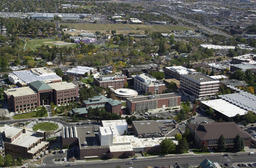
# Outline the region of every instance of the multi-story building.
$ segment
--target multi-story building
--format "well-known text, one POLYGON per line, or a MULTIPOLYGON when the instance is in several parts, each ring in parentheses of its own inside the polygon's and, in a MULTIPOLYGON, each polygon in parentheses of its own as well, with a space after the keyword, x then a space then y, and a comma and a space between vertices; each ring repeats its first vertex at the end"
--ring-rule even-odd
POLYGON ((137 75, 135 76, 134 81, 134 89, 138 91, 139 93, 143 93, 145 94, 149 93, 154 94, 159 94, 163 93, 166 88, 165 84, 163 82, 143 73, 144 74, 137 75))
POLYGON ((211 96, 216 95, 219 89, 219 80, 217 80, 210 78, 210 77, 200 73, 193 73, 195 74, 183 75, 181 77, 181 89, 186 92, 195 97, 196 98, 202 98, 211 96))
POLYGON ((115 89, 123 88, 124 87, 126 82, 127 82, 127 77, 124 75, 116 75, 114 76, 102 76, 98 78, 94 78, 96 79, 94 80, 96 85, 104 88, 108 88, 111 87, 115 89))
POLYGON ((165 77, 166 79, 170 78, 174 78, 180 80, 180 76, 183 75, 192 74, 190 73, 194 73, 197 72, 193 69, 191 69, 181 66, 173 66, 171 67, 165 67, 164 69, 165 77))
POLYGON ((9 89, 5 91, 5 95, 8 105, 9 110, 12 111, 16 112, 18 111, 25 112, 33 110, 37 107, 41 105, 50 105, 51 101, 57 105, 66 104, 76 101, 78 97, 78 87, 72 83, 62 82, 53 83, 47 84, 41 81, 36 81, 31 83, 30 82, 29 86, 25 87, 9 89))
POLYGON ((122 72, 124 74, 128 77, 131 77, 133 75, 139 74, 143 72, 145 73, 149 73, 148 72, 153 70, 157 70, 159 66, 156 64, 145 64, 141 65, 132 65, 132 67, 123 69, 122 72))
POLYGON ((132 98, 128 98, 127 100, 127 104, 128 110, 130 113, 139 112, 144 112, 151 109, 164 108, 168 108, 172 110, 179 110, 180 108, 181 98, 182 97, 175 93, 165 93, 167 94, 162 94, 143 96, 139 96, 132 98))
POLYGON ((5 125, 4 127, 0 127, 0 130, 4 140, 4 146, 6 155, 7 154, 9 154, 15 157, 19 157, 24 158, 31 159, 39 155, 44 153, 48 147, 49 143, 50 142, 44 141, 44 137, 41 137, 37 134, 36 133, 29 130, 13 127, 5 125))
POLYGON ((188 126, 191 131, 194 135, 195 141, 198 147, 202 147, 203 146, 207 148, 217 148, 218 144, 218 140, 222 134, 223 138, 224 137, 225 142, 225 146, 228 148, 232 148, 234 145, 234 141, 237 135, 239 135, 244 141, 245 146, 249 146, 251 142, 251 139, 249 134, 241 129, 238 125, 233 122, 214 122, 212 123, 195 125, 193 124, 189 124, 188 126))

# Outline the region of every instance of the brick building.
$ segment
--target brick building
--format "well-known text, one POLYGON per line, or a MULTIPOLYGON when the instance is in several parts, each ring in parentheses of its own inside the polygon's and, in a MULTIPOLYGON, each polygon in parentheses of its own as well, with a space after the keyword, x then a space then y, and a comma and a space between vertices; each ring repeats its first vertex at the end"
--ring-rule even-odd
POLYGON ((138 91, 140 93, 146 94, 148 93, 155 94, 159 94, 163 93, 166 88, 165 83, 164 85, 163 81, 160 81, 144 73, 143 74, 137 75, 136 76, 134 79, 134 89, 138 91))
POLYGON ((78 87, 72 83, 62 82, 53 83, 47 84, 41 81, 36 81, 34 82, 29 83, 29 86, 25 87, 9 89, 5 91, 5 96, 8 104, 8 108, 10 111, 19 112, 25 112, 33 110, 39 106, 42 105, 50 105, 51 101, 57 105, 66 104, 76 101, 78 97, 78 87))
POLYGON ((110 98, 108 98, 102 95, 98 96, 96 96, 92 98, 87 99, 89 100, 84 100, 83 102, 84 106, 88 109, 89 108, 105 108, 106 110, 106 111, 120 115, 121 115, 122 112, 121 107, 122 105, 120 101, 119 100, 115 100, 110 98))
POLYGON ((48 148, 49 142, 45 141, 44 142, 44 137, 40 137, 36 132, 34 132, 24 129, 9 126, 5 125, 4 127, 0 127, 1 134, 2 134, 4 139, 4 143, 5 153, 11 155, 15 157, 19 157, 24 158, 31 159, 44 153, 48 148))
POLYGON ((115 89, 123 88, 124 87, 126 82, 127 82, 127 77, 124 75, 116 75, 114 76, 102 76, 98 78, 94 78, 96 79, 94 81, 96 85, 101 87, 106 88, 111 87, 115 89))
POLYGON ((180 108, 181 98, 182 97, 175 93, 164 93, 166 94, 161 94, 145 96, 138 96, 134 98, 131 98, 127 99, 127 104, 128 110, 130 113, 139 112, 144 112, 151 109, 164 108, 169 108, 172 110, 179 110, 180 108))
POLYGON ((246 146, 250 146, 251 140, 250 135, 246 132, 241 129, 236 123, 232 122, 213 122, 213 123, 194 125, 196 124, 189 124, 188 126, 190 130, 194 135, 194 138, 196 143, 198 147, 200 147, 204 146, 208 148, 217 148, 218 144, 218 140, 221 135, 224 136, 225 142, 225 146, 228 148, 233 148, 234 142, 234 140, 238 134, 244 141, 244 145, 246 146))

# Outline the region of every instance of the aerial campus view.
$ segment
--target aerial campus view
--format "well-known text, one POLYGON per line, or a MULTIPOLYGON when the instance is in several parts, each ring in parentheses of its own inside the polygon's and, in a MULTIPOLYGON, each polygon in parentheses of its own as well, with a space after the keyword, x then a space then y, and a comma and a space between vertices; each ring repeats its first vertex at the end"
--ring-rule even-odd
POLYGON ((256 0, 50 0, 0 0, 0 167, 45 168, 61 168, 65 167, 86 168, 243 168, 256 167, 256 0))

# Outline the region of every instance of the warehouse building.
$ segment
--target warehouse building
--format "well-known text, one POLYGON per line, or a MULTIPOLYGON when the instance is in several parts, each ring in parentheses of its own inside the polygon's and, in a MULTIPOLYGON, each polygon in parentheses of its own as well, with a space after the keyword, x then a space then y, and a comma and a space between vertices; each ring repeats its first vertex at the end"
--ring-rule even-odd
POLYGON ((127 101, 127 107, 130 114, 134 113, 135 112, 145 112, 152 109, 165 108, 167 108, 171 110, 179 110, 180 108, 181 98, 182 97, 175 93, 164 93, 166 94, 162 94, 143 96, 139 96, 132 98, 128 98, 127 101))
POLYGON ((63 79, 56 74, 56 73, 49 69, 45 67, 40 67, 42 68, 33 68, 29 70, 14 71, 8 75, 8 78, 11 83, 23 86, 23 85, 27 85, 32 82, 37 81, 42 81, 46 83, 59 82, 63 81, 61 80, 63 79))
POLYGON ((182 75, 181 78, 181 88, 182 90, 199 99, 216 95, 219 90, 219 80, 217 80, 210 78, 210 77, 200 73, 193 73, 195 74, 182 75))
POLYGON ((47 150, 49 143, 50 142, 44 141, 44 137, 41 137, 35 132, 25 129, 18 128, 5 125, 4 127, 0 127, 1 134, 3 135, 4 141, 5 153, 11 155, 15 157, 19 157, 23 158, 30 159, 34 158, 42 154, 47 150))
POLYGON ((256 103, 255 105, 256 100, 256 96, 247 92, 241 91, 239 93, 235 93, 223 95, 220 95, 219 97, 224 100, 228 102, 241 108, 242 109, 256 113, 256 103))
POLYGON ((134 78, 134 89, 138 91, 139 93, 148 94, 146 93, 155 94, 159 94, 163 93, 166 88, 165 83, 164 85, 163 81, 158 80, 144 73, 143 74, 137 75, 134 78))
POLYGON ((213 100, 208 100, 200 102, 204 105, 204 106, 209 107, 214 110, 217 114, 224 118, 230 118, 234 117, 238 115, 241 116, 246 114, 247 112, 247 110, 245 110, 229 102, 222 99, 215 99, 213 100))
POLYGON ((39 106, 44 105, 50 105, 52 101, 55 105, 67 104, 76 101, 78 97, 78 88, 75 84, 66 82, 61 82, 46 84, 45 82, 39 81, 35 81, 28 84, 30 85, 26 87, 16 88, 9 89, 4 92, 6 100, 7 100, 8 108, 10 111, 19 112, 27 112, 33 110, 39 106))

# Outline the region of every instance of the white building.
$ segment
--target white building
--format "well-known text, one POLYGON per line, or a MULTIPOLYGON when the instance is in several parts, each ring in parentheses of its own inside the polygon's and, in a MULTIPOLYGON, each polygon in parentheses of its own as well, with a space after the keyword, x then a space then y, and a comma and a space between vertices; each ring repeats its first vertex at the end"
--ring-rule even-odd
POLYGON ((100 142, 101 146, 108 146, 112 145, 113 139, 113 133, 111 128, 109 127, 101 127, 99 128, 100 142))
POLYGON ((140 20, 136 18, 130 18, 130 22, 134 24, 141 24, 144 23, 140 20))
POLYGON ((181 66, 172 66, 170 67, 166 67, 164 68, 165 78, 174 78, 179 80, 181 75, 185 75, 189 74, 196 73, 196 70, 188 68, 181 66))
POLYGON ((74 67, 70 69, 67 70, 67 73, 72 75, 81 76, 85 75, 87 73, 89 75, 90 75, 94 74, 97 70, 95 68, 84 66, 77 66, 75 67, 74 67))
POLYGON ((111 130, 115 133, 113 134, 122 135, 126 133, 128 128, 128 124, 127 124, 126 120, 103 120, 102 122, 102 126, 105 127, 109 127, 113 129, 111 130))
POLYGON ((138 91, 139 92, 144 93, 159 94, 163 92, 166 88, 165 89, 165 84, 161 81, 157 80, 157 79, 150 76, 144 73, 143 74, 137 75, 134 78, 134 89, 138 91))
MULTIPOLYGON (((110 148, 110 152, 120 152, 127 151, 142 152, 146 148, 154 147, 159 145, 166 137, 154 138, 139 138, 132 135, 123 135, 127 129, 127 124, 126 120, 104 120, 106 121, 102 121, 102 123, 103 127, 100 127, 99 131, 100 139, 101 146, 107 146, 110 148)), ((174 143, 178 143, 175 140, 174 143)))
POLYGON ((200 46, 203 48, 211 49, 218 50, 232 50, 236 48, 235 46, 226 46, 222 45, 224 46, 220 45, 208 44, 201 44, 200 46))

